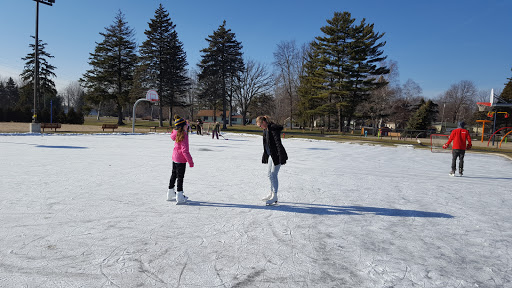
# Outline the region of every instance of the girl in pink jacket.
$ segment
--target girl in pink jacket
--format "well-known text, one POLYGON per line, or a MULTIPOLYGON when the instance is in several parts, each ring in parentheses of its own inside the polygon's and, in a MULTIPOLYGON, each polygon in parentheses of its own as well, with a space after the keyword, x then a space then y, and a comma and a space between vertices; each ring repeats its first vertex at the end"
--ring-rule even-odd
POLYGON ((176 205, 184 204, 189 197, 183 196, 183 181, 186 168, 186 164, 188 161, 190 168, 194 167, 194 163, 191 155, 189 151, 189 142, 186 124, 185 120, 177 115, 175 117, 175 127, 171 134, 171 138, 175 143, 172 155, 173 165, 172 174, 170 180, 167 201, 176 201, 176 205), (173 190, 177 179, 177 193, 173 190))

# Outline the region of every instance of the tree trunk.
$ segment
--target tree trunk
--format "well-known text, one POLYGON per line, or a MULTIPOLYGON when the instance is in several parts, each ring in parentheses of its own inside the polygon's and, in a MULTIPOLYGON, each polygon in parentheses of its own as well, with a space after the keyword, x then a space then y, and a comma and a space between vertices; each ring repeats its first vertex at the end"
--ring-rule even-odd
POLYGON ((340 104, 338 107, 338 132, 342 132, 343 123, 342 122, 342 109, 340 104))
POLYGON ((123 110, 121 105, 119 104, 117 104, 118 119, 118 123, 117 123, 119 126, 124 125, 123 118, 123 110))
POLYGON ((162 105, 157 106, 159 107, 158 112, 159 110, 159 127, 163 127, 163 120, 162 105))

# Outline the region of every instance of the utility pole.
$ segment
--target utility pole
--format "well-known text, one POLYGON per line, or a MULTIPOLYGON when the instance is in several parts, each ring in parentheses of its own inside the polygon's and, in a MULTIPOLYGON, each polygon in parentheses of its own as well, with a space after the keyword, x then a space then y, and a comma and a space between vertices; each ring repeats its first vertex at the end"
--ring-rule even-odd
POLYGON ((34 104, 33 111, 32 122, 30 126, 30 132, 35 132, 40 133, 40 123, 37 123, 37 104, 36 100, 38 95, 39 79, 39 42, 38 32, 39 12, 39 3, 42 3, 51 6, 55 3, 55 0, 34 0, 36 3, 36 15, 35 38, 35 54, 34 77, 34 104))

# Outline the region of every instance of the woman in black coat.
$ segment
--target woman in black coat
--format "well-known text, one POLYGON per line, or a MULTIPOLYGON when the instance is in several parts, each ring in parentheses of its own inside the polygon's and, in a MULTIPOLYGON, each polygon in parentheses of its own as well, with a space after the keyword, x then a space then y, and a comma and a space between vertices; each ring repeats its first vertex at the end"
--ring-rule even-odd
POLYGON ((256 120, 256 124, 263 129, 263 150, 262 163, 268 164, 268 175, 270 182, 271 190, 268 196, 262 199, 268 205, 277 203, 278 183, 278 173, 281 166, 285 164, 288 158, 285 148, 282 144, 280 135, 283 128, 281 125, 273 123, 268 116, 258 116, 256 120), (269 157, 271 158, 269 162, 269 157))

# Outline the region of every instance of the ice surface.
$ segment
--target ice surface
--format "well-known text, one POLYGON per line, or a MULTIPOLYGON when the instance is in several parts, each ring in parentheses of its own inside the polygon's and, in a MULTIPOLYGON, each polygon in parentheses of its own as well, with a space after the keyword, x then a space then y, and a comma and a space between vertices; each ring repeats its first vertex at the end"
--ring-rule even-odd
POLYGON ((261 163, 262 145, 260 136, 225 134, 227 140, 213 140, 207 136, 190 135, 190 148, 196 167, 186 169, 184 189, 191 202, 181 206, 165 201, 170 174, 172 142, 168 134, 36 135, 4 135, 0 136, 0 287, 439 287, 512 287, 512 193, 512 162, 497 156, 467 153, 464 177, 449 177, 451 155, 415 149, 407 146, 388 147, 286 138, 283 142, 291 159, 279 172, 280 201, 278 206, 265 206, 260 199, 268 194, 267 166, 261 163))

